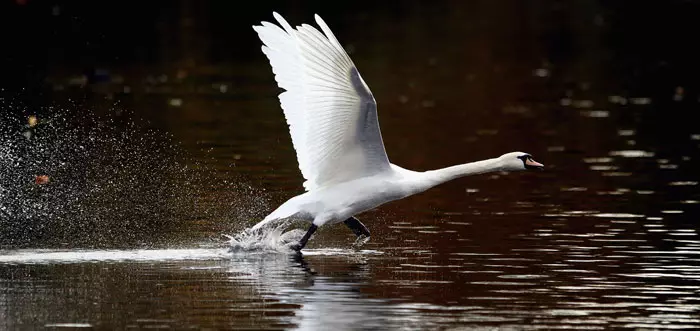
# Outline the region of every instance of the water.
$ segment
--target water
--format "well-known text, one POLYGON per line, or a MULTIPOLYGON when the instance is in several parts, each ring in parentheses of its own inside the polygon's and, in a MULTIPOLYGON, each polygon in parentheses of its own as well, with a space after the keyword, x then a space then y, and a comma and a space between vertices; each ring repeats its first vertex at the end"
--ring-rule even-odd
MULTIPOLYGON (((700 133, 691 118, 699 106, 693 59, 675 40, 679 31, 692 30, 683 13, 697 13, 693 3, 656 8, 589 5, 535 5, 512 12, 491 4, 466 8, 457 4, 417 5, 381 8, 343 15, 329 6, 317 9, 346 46, 378 101, 383 136, 391 161, 406 168, 424 170, 496 156, 515 149, 529 152, 548 167, 542 172, 498 173, 461 179, 358 216, 373 233, 371 240, 357 248, 352 233, 341 224, 321 228, 301 257, 285 251, 285 243, 303 234, 303 225, 292 224, 293 233, 274 232, 261 241, 242 232, 290 197, 300 193, 302 180, 276 97, 277 92, 262 54, 218 48, 232 40, 204 31, 177 31, 203 37, 212 56, 235 54, 241 63, 215 63, 187 68, 189 78, 178 82, 176 72, 189 65, 174 61, 164 69, 144 64, 107 68, 122 80, 91 84, 90 91, 70 85, 70 65, 47 69, 51 77, 50 99, 71 113, 87 107, 110 118, 113 109, 130 109, 117 125, 95 131, 104 137, 121 132, 133 138, 151 132, 131 149, 112 140, 103 143, 126 151, 115 162, 129 166, 108 176, 120 190, 88 194, 92 202, 123 195, 145 195, 138 210, 127 204, 96 203, 93 209, 76 209, 62 202, 76 190, 62 190, 58 201, 50 190, 23 202, 61 205, 60 213, 20 214, 31 220, 47 218, 55 225, 39 235, 0 236, 0 329, 122 329, 133 328, 210 329, 685 329, 700 329, 699 163, 700 133), (673 19, 654 35, 629 11, 634 10, 673 19), (164 208, 151 188, 159 181, 167 190, 171 208, 164 208), (169 160, 175 167, 155 168, 153 160, 169 160), (118 225, 125 220, 141 226, 128 230, 118 225), (138 211, 161 210, 157 215, 138 211), (100 217, 89 223, 91 212, 100 217)), ((234 24, 246 32, 255 21, 271 18, 268 11, 234 24)), ((251 32, 239 42, 258 50, 251 32)), ((304 8, 288 19, 311 21, 304 8)), ((215 10, 208 11, 213 27, 220 22, 215 10)), ((92 152, 94 161, 114 160, 92 152)), ((203 57, 194 49, 189 56, 200 62, 203 57)), ((72 137, 63 146, 81 141, 72 137)))

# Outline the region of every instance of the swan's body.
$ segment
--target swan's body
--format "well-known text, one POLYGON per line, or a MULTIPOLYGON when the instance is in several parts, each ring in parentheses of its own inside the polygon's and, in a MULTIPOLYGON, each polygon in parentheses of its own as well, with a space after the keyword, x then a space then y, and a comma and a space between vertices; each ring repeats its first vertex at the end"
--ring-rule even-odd
POLYGON ((279 96, 288 124, 307 192, 290 199, 252 228, 256 230, 273 221, 292 217, 312 221, 312 226, 295 249, 300 250, 318 226, 344 221, 356 234, 369 236, 369 231, 353 216, 388 202, 422 192, 434 186, 459 177, 494 171, 509 171, 542 168, 529 154, 518 152, 508 153, 496 158, 425 172, 410 171, 390 163, 385 151, 379 127, 375 99, 356 68, 328 27, 319 16, 314 17, 325 35, 309 25, 303 25, 293 29, 279 14, 273 13, 282 28, 269 22, 254 27, 264 44, 263 51, 269 59, 279 86, 286 90, 279 96))

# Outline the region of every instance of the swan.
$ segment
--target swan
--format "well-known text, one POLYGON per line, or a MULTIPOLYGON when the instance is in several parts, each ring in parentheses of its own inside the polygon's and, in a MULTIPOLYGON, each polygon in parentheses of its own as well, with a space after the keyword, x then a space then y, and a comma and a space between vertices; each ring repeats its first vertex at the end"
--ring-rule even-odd
POLYGON ((300 169, 305 181, 303 185, 306 192, 288 200, 249 230, 255 231, 274 221, 290 218, 311 221, 311 225, 300 241, 290 247, 297 252, 303 249, 319 226, 342 222, 352 230, 356 236, 369 238, 371 232, 354 216, 385 203, 419 193, 440 184, 460 177, 496 171, 514 171, 534 169, 543 169, 543 165, 535 161, 529 153, 511 152, 498 157, 425 172, 407 170, 389 162, 380 132, 375 99, 353 63, 326 23, 317 14, 314 19, 323 33, 307 23, 294 28, 275 11, 273 15, 279 25, 264 21, 253 27, 263 44, 262 51, 269 60, 278 86, 285 90, 278 96, 287 122, 300 169))

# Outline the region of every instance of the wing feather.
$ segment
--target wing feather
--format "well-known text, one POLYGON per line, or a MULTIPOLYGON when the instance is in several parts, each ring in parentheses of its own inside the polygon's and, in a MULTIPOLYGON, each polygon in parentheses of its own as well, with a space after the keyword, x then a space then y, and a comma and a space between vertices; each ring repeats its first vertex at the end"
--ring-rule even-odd
POLYGON ((351 60, 325 22, 316 14, 315 19, 323 33, 311 25, 303 24, 293 29, 284 18, 276 13, 272 13, 280 26, 265 21, 254 28, 264 45, 262 50, 269 60, 278 85, 285 91, 278 95, 287 121, 301 172, 306 180, 304 187, 310 190, 386 171, 390 168, 380 133, 374 98, 351 60))

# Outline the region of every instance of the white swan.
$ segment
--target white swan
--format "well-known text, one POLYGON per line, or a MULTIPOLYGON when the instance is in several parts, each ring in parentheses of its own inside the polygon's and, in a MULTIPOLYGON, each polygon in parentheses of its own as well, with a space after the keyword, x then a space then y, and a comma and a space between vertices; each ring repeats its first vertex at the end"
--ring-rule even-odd
POLYGON ((273 221, 292 217, 313 222, 308 231, 293 249, 300 251, 319 226, 343 221, 358 236, 371 234, 354 216, 388 202, 406 197, 459 177, 495 171, 511 171, 531 169, 542 169, 543 165, 533 160, 529 154, 520 152, 507 153, 499 157, 426 172, 411 171, 390 163, 386 154, 379 127, 375 99, 349 57, 324 21, 316 14, 315 19, 324 34, 306 23, 293 29, 281 15, 273 13, 280 26, 267 22, 253 27, 264 44, 262 50, 269 60, 279 87, 286 90, 278 95, 287 121, 301 172, 306 180, 303 185, 307 192, 288 200, 251 229, 256 230, 273 221))

